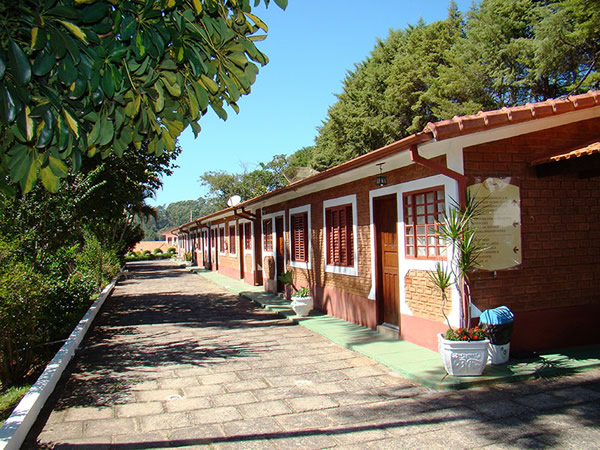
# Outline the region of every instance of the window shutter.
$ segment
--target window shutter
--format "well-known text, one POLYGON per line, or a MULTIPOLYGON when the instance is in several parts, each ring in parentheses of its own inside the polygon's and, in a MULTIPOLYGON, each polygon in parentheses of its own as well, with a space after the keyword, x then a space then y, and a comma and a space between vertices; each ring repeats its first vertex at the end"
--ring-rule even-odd
POLYGON ((307 213, 292 215, 292 252, 293 260, 297 262, 308 262, 308 244, 307 233, 308 235, 307 213))

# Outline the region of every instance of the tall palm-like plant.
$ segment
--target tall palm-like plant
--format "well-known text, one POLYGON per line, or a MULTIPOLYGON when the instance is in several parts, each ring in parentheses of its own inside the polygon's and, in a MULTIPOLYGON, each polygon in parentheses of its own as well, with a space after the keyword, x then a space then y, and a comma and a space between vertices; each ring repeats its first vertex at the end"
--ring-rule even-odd
POLYGON ((450 329, 452 328, 444 310, 447 299, 447 290, 454 285, 459 293, 461 304, 460 325, 464 328, 469 328, 471 317, 471 282, 470 275, 478 266, 478 258, 485 249, 478 241, 476 236, 477 231, 473 220, 482 213, 482 199, 474 199, 468 191, 464 205, 459 205, 454 199, 450 208, 444 213, 443 222, 438 225, 438 233, 440 238, 448 244, 449 250, 449 260, 445 263, 437 263, 434 271, 430 272, 430 277, 437 288, 441 290, 442 300, 442 312, 450 329))

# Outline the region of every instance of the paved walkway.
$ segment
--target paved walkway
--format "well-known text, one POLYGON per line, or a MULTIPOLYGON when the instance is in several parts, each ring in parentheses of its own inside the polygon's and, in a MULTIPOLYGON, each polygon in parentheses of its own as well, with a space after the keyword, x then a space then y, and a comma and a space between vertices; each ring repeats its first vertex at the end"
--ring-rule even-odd
POLYGON ((25 448, 141 448, 192 447, 210 445, 216 448, 413 448, 533 447, 598 448, 600 441, 600 369, 592 369, 566 377, 533 380, 460 391, 434 391, 395 374, 372 359, 338 345, 304 327, 297 326, 168 261, 135 263, 127 280, 120 282, 49 404, 31 433, 25 448))

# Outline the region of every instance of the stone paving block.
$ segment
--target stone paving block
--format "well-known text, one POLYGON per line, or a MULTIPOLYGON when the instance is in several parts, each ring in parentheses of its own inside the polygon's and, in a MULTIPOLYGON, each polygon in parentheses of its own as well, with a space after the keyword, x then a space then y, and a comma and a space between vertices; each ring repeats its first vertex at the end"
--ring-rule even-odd
POLYGON ((150 448, 162 447, 164 443, 166 446, 169 441, 166 436, 166 435, 159 432, 153 432, 149 433, 137 433, 130 435, 113 436, 112 441, 113 445, 118 445, 131 444, 131 448, 135 448, 145 444, 150 448))
POLYGON ((77 421, 75 422, 68 422, 52 424, 47 424, 38 437, 38 440, 43 441, 50 441, 55 442, 60 439, 78 438, 83 436, 84 422, 77 421))
POLYGON ((331 408, 335 408, 339 406, 339 403, 335 399, 330 396, 324 395, 320 395, 316 396, 306 396, 287 400, 288 402, 295 412, 302 412, 326 409, 331 408))
POLYGON ((274 401, 263 401, 256 403, 244 405, 240 405, 238 408, 247 419, 266 417, 292 413, 292 409, 281 400, 276 400, 274 401))
POLYGON ((499 400, 490 402, 472 404, 471 407, 480 412, 491 419, 509 417, 513 416, 528 415, 532 414, 532 409, 525 405, 514 402, 511 400, 499 400))
POLYGON ((257 439, 269 439, 273 437, 273 435, 279 435, 283 430, 279 423, 272 418, 268 417, 262 417, 249 419, 233 421, 225 423, 222 426, 225 435, 230 438, 234 438, 239 441, 251 441, 257 439))
POLYGON ((284 436, 280 438, 272 438, 271 441, 276 448, 281 449, 291 449, 295 448, 300 449, 316 449, 331 448, 336 447, 338 443, 333 437, 328 435, 323 432, 313 433, 305 435, 301 434, 294 434, 290 436, 284 436))
POLYGON ((84 433, 84 437, 105 436, 109 431, 111 435, 129 434, 135 433, 136 429, 134 420, 130 418, 119 418, 117 419, 93 420, 85 422, 84 433))
POLYGON ((564 405, 564 400, 554 396, 549 393, 537 393, 539 394, 534 394, 522 396, 514 399, 515 402, 540 410, 544 410, 558 408, 564 405))
POLYGON ((232 441, 226 440, 217 443, 212 446, 213 447, 220 450, 253 450, 274 449, 276 448, 270 439, 253 439, 252 440, 240 441, 232 441))
POLYGON ((219 395, 226 393, 223 385, 214 385, 203 385, 199 386, 187 387, 183 388, 183 397, 201 397, 219 395))
POLYGON ((551 391, 551 394, 555 397, 559 398, 565 405, 569 404, 573 404, 584 403, 595 401, 600 401, 600 392, 582 387, 577 386, 564 389, 559 389, 551 391))
POLYGON ((358 378, 365 377, 369 377, 382 375, 388 373, 389 369, 383 367, 378 365, 366 365, 358 367, 353 367, 346 369, 342 369, 341 371, 345 376, 347 378, 351 380, 358 378))
POLYGON ((182 396, 182 391, 178 389, 158 389, 160 390, 146 391, 139 391, 134 394, 139 402, 153 402, 157 401, 159 402, 166 401, 175 396, 182 396))
POLYGON ((302 396, 306 394, 306 387, 288 386, 284 386, 286 387, 281 387, 262 389, 254 392, 261 401, 268 401, 285 399, 298 397, 302 396))
POLYGON ((68 409, 64 417, 65 421, 93 420, 100 419, 109 419, 114 417, 114 412, 112 408, 108 407, 93 407, 76 407, 68 409))
POLYGON ((189 413, 194 423, 200 425, 204 424, 223 423, 230 421, 239 420, 243 419, 243 418, 239 411, 234 407, 221 407, 219 408, 214 408, 203 410, 193 411, 189 413))
POLYGON ((211 443, 222 439, 225 435, 221 426, 205 424, 204 425, 175 429, 170 432, 170 440, 169 444, 174 447, 181 447, 185 446, 187 448, 191 445, 202 445, 211 443))
POLYGON ((142 416, 159 414, 163 412, 163 408, 162 403, 158 402, 143 402, 139 403, 135 403, 116 406, 117 417, 137 417, 142 416))
POLYGON ((191 411, 201 409, 210 408, 212 405, 209 398, 203 397, 194 397, 190 398, 184 398, 172 400, 165 403, 165 407, 166 411, 171 412, 176 412, 191 411))
POLYGON ((192 426, 192 422, 189 416, 185 413, 181 412, 175 413, 164 413, 150 416, 146 416, 139 418, 139 423, 140 421, 142 431, 149 432, 160 430, 169 430, 192 426))
POLYGON ((250 364, 244 361, 240 361, 236 362, 226 361, 225 363, 213 365, 212 370, 214 374, 218 373, 235 372, 249 370, 252 368, 250 364))
POLYGON ((174 372, 179 377, 196 377, 204 375, 208 375, 214 373, 212 367, 197 366, 195 367, 188 367, 184 369, 179 369, 174 372))
POLYGON ((152 380, 147 380, 149 381, 145 381, 137 383, 130 387, 131 390, 136 391, 156 390, 159 389, 158 381, 152 380))
POLYGON ((344 446, 353 444, 362 443, 370 441, 388 439, 394 436, 384 429, 373 426, 365 426, 357 425, 335 430, 330 430, 328 434, 336 440, 340 444, 344 446))
POLYGON ((225 390, 230 393, 248 391, 253 391, 268 388, 268 384, 264 380, 260 379, 252 379, 224 385, 225 390))
POLYGON ((258 402, 257 399, 251 392, 238 392, 236 393, 229 393, 211 397, 211 400, 215 406, 219 407, 222 406, 232 406, 258 402))
POLYGON ((236 382, 240 380, 236 374, 237 373, 218 373, 220 374, 205 375, 197 378, 200 383, 204 385, 221 384, 227 384, 236 382))
POLYGON ((193 386, 197 386, 200 384, 197 377, 180 377, 178 378, 169 378, 161 379, 158 383, 161 389, 176 389, 188 387, 193 386))
POLYGON ((313 434, 318 434, 334 425, 330 416, 323 412, 317 411, 319 412, 311 412, 278 416, 274 418, 283 428, 287 432, 292 433, 298 431, 309 431, 313 434))

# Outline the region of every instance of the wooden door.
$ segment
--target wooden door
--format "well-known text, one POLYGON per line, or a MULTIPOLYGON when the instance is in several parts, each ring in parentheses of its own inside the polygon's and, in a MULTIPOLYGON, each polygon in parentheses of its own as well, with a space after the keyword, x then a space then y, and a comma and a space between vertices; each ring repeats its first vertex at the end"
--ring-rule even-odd
POLYGON ((397 197, 393 195, 374 199, 374 210, 376 245, 376 295, 378 323, 385 323, 400 327, 399 302, 398 256, 397 221, 397 197))
MULTIPOLYGON (((284 226, 283 217, 277 217, 275 220, 276 244, 275 260, 276 265, 276 269, 277 277, 285 272, 284 257, 284 226)), ((283 282, 282 284, 278 279, 277 282, 277 289, 279 293, 284 290, 283 282)))
POLYGON ((245 276, 245 255, 244 250, 245 252, 245 247, 244 236, 245 238, 244 229, 244 225, 239 223, 238 228, 238 251, 240 262, 240 279, 244 280, 245 276))

